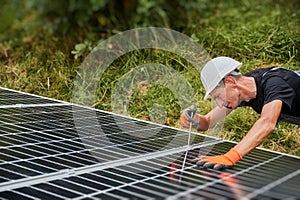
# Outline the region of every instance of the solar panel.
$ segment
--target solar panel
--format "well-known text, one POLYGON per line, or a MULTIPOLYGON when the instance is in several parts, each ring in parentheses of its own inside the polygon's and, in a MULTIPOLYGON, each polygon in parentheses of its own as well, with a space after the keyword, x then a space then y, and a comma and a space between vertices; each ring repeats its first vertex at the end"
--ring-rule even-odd
POLYGON ((192 159, 202 154, 216 155, 224 153, 236 143, 200 134, 192 133, 191 146, 187 147, 188 132, 186 131, 86 107, 2 88, 0 88, 0 178, 0 198, 5 199, 151 199, 286 199, 299 199, 300 165, 300 157, 275 152, 257 148, 251 152, 233 168, 225 171, 218 171, 211 169, 204 169, 191 163, 192 159), (186 154, 187 162, 182 164, 186 154))

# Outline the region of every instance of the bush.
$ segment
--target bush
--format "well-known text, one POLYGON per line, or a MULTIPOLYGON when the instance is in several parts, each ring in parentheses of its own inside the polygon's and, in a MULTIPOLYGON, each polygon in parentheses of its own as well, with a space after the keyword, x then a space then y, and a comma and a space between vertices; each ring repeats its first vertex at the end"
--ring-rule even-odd
POLYGON ((37 14, 42 17, 40 23, 45 23, 43 27, 52 32, 61 33, 65 34, 73 28, 77 28, 78 27, 83 28, 87 28, 97 20, 96 12, 100 12, 105 8, 109 1, 110 0, 103 0, 99 1, 95 0, 43 0, 42 1, 38 0, 28 0, 27 4, 27 8, 36 10, 37 14))
POLYGON ((36 10, 37 14, 40 16, 39 23, 44 24, 44 28, 52 32, 65 34, 75 28, 82 28, 90 30, 105 31, 122 31, 138 27, 151 26, 168 27, 178 30, 182 30, 190 24, 191 20, 197 18, 198 9, 206 5, 208 1, 206 0, 202 0, 183 2, 178 0, 174 1, 156 0, 118 0, 114 1, 104 0, 63 0, 65 1, 57 0, 28 0, 27 4, 27 8, 36 10))

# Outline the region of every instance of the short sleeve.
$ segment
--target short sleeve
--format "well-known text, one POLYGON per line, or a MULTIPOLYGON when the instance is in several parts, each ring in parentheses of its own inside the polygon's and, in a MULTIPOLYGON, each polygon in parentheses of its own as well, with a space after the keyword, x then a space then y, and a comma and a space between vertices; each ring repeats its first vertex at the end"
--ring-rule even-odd
POLYGON ((277 76, 275 76, 267 79, 265 83, 264 94, 265 98, 264 99, 264 105, 274 100, 280 100, 284 103, 283 108, 289 110, 290 110, 295 96, 295 92, 293 88, 285 81, 281 78, 277 76))

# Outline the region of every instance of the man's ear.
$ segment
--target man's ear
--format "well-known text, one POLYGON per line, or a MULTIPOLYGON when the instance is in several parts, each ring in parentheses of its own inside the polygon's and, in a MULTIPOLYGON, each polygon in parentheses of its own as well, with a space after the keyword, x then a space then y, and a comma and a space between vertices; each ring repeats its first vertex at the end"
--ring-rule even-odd
POLYGON ((232 76, 228 75, 230 76, 226 76, 224 80, 225 83, 228 84, 237 84, 237 80, 232 76))

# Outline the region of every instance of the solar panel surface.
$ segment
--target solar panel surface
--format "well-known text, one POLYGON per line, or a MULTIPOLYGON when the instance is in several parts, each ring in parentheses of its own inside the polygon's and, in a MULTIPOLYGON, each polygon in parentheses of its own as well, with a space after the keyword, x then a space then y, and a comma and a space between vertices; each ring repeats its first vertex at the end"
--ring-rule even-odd
POLYGON ((207 170, 192 164, 190 160, 202 154, 216 155, 224 153, 234 145, 232 142, 193 133, 190 149, 186 146, 189 132, 160 125, 85 107, 6 89, 0 87, 0 198, 5 199, 149 199, 285 199, 300 199, 300 192, 300 161, 299 157, 282 154, 261 149, 255 149, 233 168, 225 171, 207 170), (183 167, 183 161, 187 150, 187 162, 183 167))

